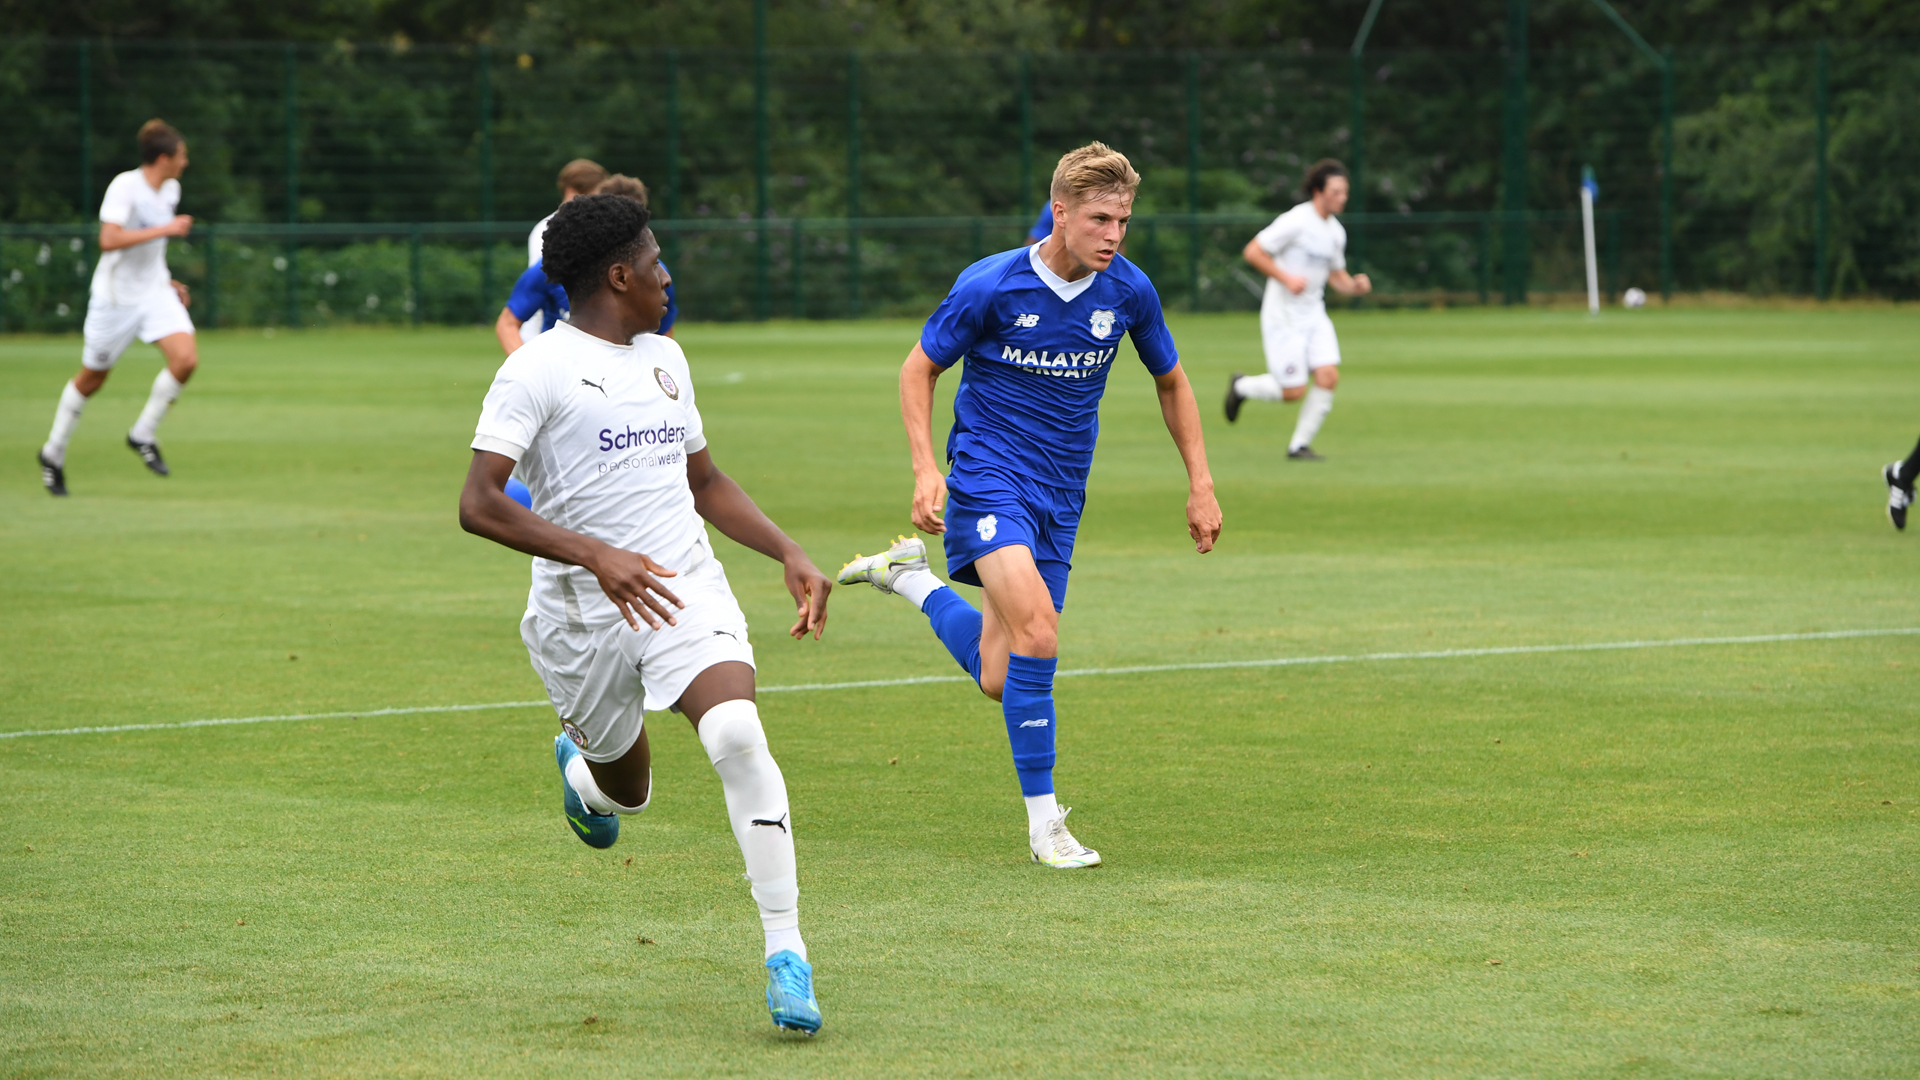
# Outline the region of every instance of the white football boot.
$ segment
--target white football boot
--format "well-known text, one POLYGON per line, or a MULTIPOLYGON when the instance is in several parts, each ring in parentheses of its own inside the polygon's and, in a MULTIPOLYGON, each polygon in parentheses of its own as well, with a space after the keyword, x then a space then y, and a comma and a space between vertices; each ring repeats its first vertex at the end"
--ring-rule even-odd
POLYGON ((1034 862, 1056 869, 1088 868, 1100 865, 1101 859, 1099 853, 1079 843, 1067 829, 1065 821, 1072 808, 1062 808, 1060 816, 1051 820, 1030 835, 1030 849, 1034 862))
POLYGON ((838 584, 845 585, 861 582, 869 583, 884 594, 892 594, 894 584, 902 574, 929 570, 925 542, 915 534, 897 537, 893 545, 884 552, 871 556, 856 556, 842 567, 836 579, 838 584))

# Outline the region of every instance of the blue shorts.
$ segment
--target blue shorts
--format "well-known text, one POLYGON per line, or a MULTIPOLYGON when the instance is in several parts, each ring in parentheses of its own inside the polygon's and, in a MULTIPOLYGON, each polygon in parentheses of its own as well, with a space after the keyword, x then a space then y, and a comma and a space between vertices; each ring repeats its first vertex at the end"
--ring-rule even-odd
POLYGON ((1028 547, 1047 586, 1056 611, 1063 611, 1075 539, 1085 499, 1085 490, 1054 488, 1017 476, 961 462, 948 478, 948 501, 944 517, 948 529, 943 538, 950 580, 977 586, 982 584, 973 565, 980 557, 1000 548, 1016 545, 1028 547))

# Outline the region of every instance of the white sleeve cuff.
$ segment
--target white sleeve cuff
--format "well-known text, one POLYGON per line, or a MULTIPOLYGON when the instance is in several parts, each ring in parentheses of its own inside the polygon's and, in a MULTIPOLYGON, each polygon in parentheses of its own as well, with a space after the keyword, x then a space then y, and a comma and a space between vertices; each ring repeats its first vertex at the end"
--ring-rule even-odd
POLYGON ((470 449, 496 453, 507 457, 517 463, 525 453, 527 448, 503 439, 486 435, 476 434, 470 449))
POLYGON ((684 440, 683 447, 687 454, 697 453, 706 448, 707 442, 703 434, 691 436, 684 440))

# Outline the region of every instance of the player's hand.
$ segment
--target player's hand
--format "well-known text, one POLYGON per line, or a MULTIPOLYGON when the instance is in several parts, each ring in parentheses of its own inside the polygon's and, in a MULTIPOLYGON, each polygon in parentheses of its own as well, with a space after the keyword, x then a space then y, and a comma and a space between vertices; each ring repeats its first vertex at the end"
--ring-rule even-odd
POLYGON ((163 227, 163 235, 176 238, 184 238, 190 233, 194 218, 190 215, 177 215, 163 227))
POLYGON ((587 568, 596 576, 602 589, 632 628, 638 631, 643 620, 650 629, 659 630, 663 624, 677 625, 674 609, 684 609, 684 605, 658 578, 677 576, 675 572, 658 564, 646 555, 608 546, 587 568))
POLYGON ((797 605, 797 620, 789 632, 795 640, 803 640, 810 631, 815 640, 819 640, 824 628, 828 595, 833 583, 820 571, 804 553, 796 553, 783 561, 786 585, 797 605))
POLYGON ((1191 490, 1186 507, 1190 536, 1195 542, 1197 552, 1203 554, 1210 552, 1214 547, 1223 526, 1223 514, 1211 487, 1191 490))
POLYGON ((190 290, 186 284, 177 280, 172 280, 171 285, 180 301, 183 307, 191 307, 191 302, 190 290))
POLYGON ((1354 288, 1354 295, 1368 295, 1372 289, 1370 278, 1367 274, 1363 273, 1351 276, 1354 288))
POLYGON ((1305 276, 1292 274, 1285 271, 1279 271, 1277 275, 1278 279, 1292 294, 1299 295, 1305 292, 1308 283, 1305 276))
POLYGON ((947 498, 947 479, 936 471, 928 474, 916 476, 911 517, 916 529, 934 535, 942 534, 946 531, 942 516, 947 498))

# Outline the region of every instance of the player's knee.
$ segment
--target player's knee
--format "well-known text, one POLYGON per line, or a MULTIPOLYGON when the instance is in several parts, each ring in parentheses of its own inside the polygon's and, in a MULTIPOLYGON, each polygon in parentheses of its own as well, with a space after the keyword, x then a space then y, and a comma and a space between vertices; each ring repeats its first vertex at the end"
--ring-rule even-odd
POLYGON ((1314 373, 1314 384, 1322 389, 1331 390, 1336 389, 1339 379, 1339 367, 1331 365, 1317 369, 1314 373))
POLYGON ((754 701, 737 699, 712 706, 703 714, 697 727, 699 738, 715 766, 728 759, 766 746, 767 742, 754 701))
POLYGON ((1057 632, 1050 622, 1041 618, 1037 618, 1017 629, 1012 635, 1013 651, 1021 655, 1044 658, 1052 657, 1057 654, 1057 632))
POLYGON ((1282 400, 1290 402, 1299 400, 1305 395, 1306 387, 1302 386, 1298 387, 1287 387, 1282 390, 1282 400))

